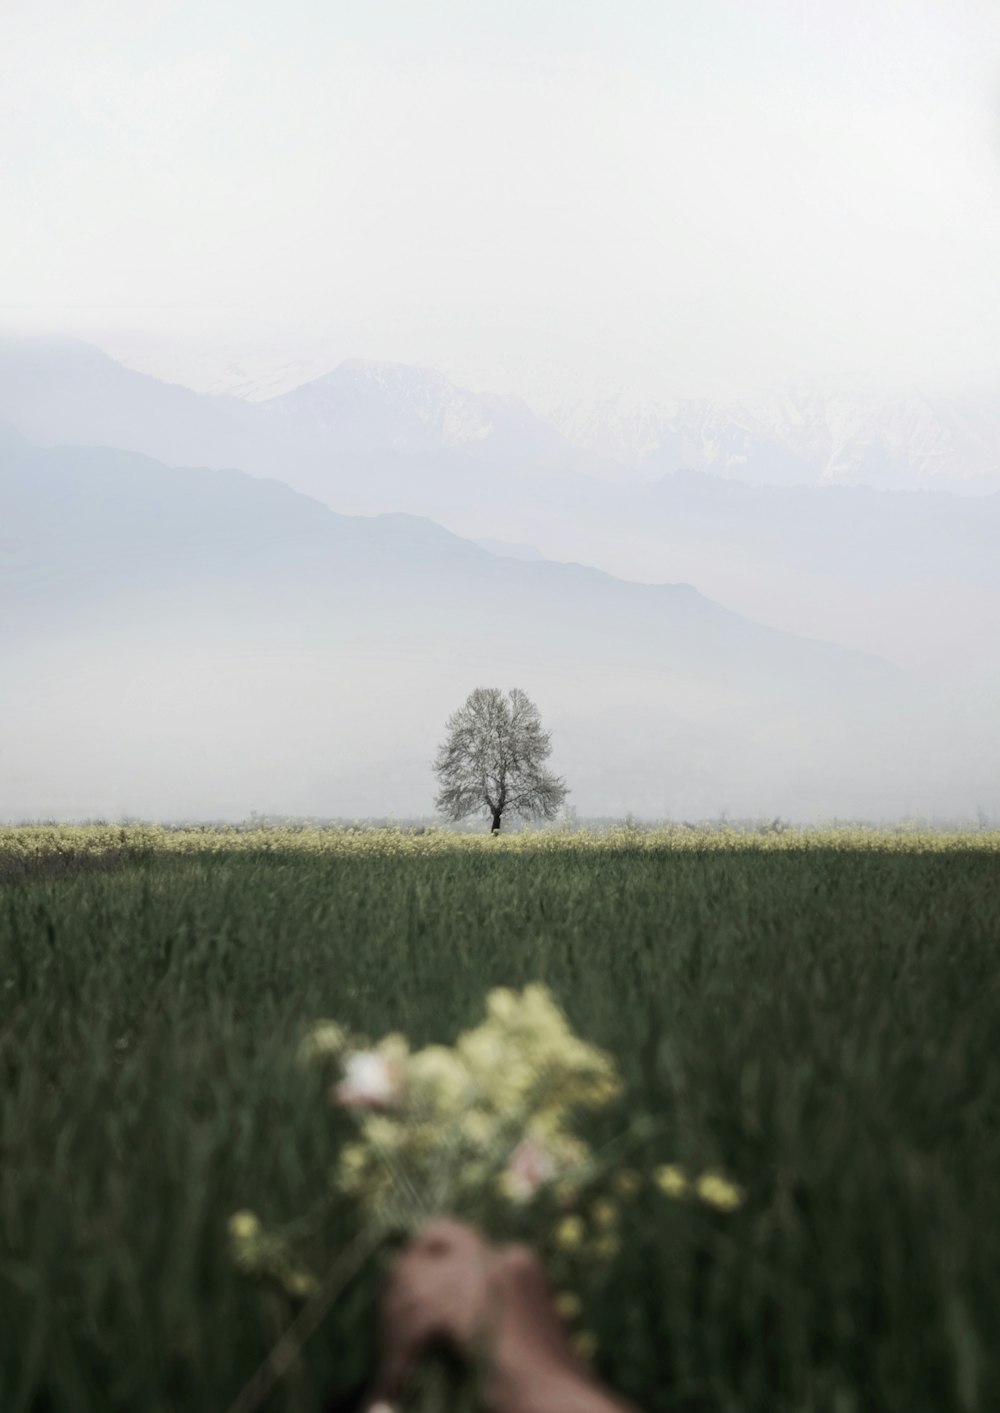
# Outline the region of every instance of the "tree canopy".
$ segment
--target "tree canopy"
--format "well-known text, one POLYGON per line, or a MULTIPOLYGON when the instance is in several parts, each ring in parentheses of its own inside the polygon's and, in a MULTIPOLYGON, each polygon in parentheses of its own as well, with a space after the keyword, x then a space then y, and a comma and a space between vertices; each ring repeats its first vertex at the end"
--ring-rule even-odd
POLYGON ((521 689, 476 688, 446 723, 446 736, 438 750, 433 767, 440 786, 435 807, 449 819, 457 821, 477 812, 489 813, 493 831, 499 831, 504 815, 553 819, 568 792, 564 781, 543 766, 551 750, 550 734, 543 729, 538 709, 521 689))

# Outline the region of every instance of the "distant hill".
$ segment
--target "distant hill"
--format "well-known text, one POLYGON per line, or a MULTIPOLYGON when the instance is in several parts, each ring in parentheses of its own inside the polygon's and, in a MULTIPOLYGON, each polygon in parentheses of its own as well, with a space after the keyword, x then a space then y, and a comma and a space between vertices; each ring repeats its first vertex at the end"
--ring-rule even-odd
POLYGON ((589 562, 623 578, 656 581, 685 579, 751 617, 788 630, 865 649, 930 674, 988 675, 1000 669, 1000 494, 934 494, 935 488, 989 486, 1000 440, 1000 415, 989 402, 932 402, 915 395, 891 399, 827 389, 764 395, 736 404, 697 402, 630 406, 620 401, 570 410, 555 430, 516 400, 470 393, 430 370, 353 360, 278 397, 253 404, 231 396, 201 395, 125 368, 85 343, 0 340, 0 415, 37 443, 111 444, 174 464, 231 467, 278 479, 342 512, 422 514, 479 543, 535 546, 549 559, 589 562), (874 490, 846 483, 858 478, 875 482, 874 490))
POLYGON ((75 340, 0 338, 0 419, 40 445, 67 443, 112 446, 172 460, 213 465, 248 465, 256 447, 259 419, 250 405, 234 397, 206 396, 129 369, 88 344, 75 340))
POLYGON ((370 513, 401 507, 422 511, 454 498, 474 504, 493 499, 488 479, 501 468, 506 492, 532 497, 540 472, 545 472, 544 500, 572 483, 586 459, 517 399, 467 393, 436 372, 400 365, 348 361, 327 374, 270 400, 251 402, 227 395, 201 394, 126 368, 81 341, 0 339, 0 417, 37 444, 113 445, 174 463, 237 467, 256 474, 277 476, 341 509, 370 513))
POLYGON ((653 582, 667 576, 682 578, 756 619, 877 653, 933 677, 962 681, 1000 671, 1000 493, 975 497, 855 486, 758 486, 689 471, 667 475, 643 486, 591 486, 565 521, 553 519, 535 539, 551 558, 577 557, 621 576, 653 582))
POLYGON ((539 560, 545 558, 539 550, 533 546, 515 543, 507 541, 484 538, 474 541, 482 548, 495 555, 524 560, 539 560))
POLYGON ((428 764, 447 713, 480 682, 522 686, 540 702, 580 813, 713 814, 890 815, 928 809, 973 810, 995 786, 973 732, 943 719, 905 676, 876 659, 762 627, 707 600, 688 585, 634 585, 582 566, 498 557, 424 519, 395 514, 367 518, 342 516, 276 482, 229 471, 170 468, 133 454, 94 448, 36 449, 8 431, 0 440, 0 740, 0 815, 121 813, 219 816, 260 810, 348 815, 424 812, 433 796, 428 764))

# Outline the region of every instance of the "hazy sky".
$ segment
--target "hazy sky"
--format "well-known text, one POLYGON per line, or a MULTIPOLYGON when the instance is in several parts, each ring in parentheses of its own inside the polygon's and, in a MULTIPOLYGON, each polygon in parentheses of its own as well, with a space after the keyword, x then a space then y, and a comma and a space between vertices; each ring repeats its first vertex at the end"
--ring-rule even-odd
POLYGON ((142 366, 207 387, 235 362, 255 373, 294 357, 316 372, 349 354, 434 364, 471 385, 516 389, 540 401, 582 390, 713 392, 729 381, 843 373, 935 383, 991 380, 1000 300, 1000 5, 993 0, 403 0, 2 0, 0 7, 0 322, 77 333, 142 366))

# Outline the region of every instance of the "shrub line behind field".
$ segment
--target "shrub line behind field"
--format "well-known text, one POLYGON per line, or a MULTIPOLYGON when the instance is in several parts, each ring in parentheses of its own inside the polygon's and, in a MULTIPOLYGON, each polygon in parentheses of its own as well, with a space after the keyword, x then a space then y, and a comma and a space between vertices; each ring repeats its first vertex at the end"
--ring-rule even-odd
POLYGON ((63 868, 106 866, 156 855, 294 853, 350 856, 395 855, 418 856, 455 853, 538 853, 639 851, 645 853, 819 852, 1000 853, 1000 829, 948 829, 902 824, 890 827, 840 826, 643 826, 630 823, 602 829, 527 829, 497 836, 433 827, 292 824, 249 828, 238 825, 175 826, 138 824, 116 825, 97 823, 76 825, 42 824, 0 826, 0 882, 39 868, 55 876, 63 868))

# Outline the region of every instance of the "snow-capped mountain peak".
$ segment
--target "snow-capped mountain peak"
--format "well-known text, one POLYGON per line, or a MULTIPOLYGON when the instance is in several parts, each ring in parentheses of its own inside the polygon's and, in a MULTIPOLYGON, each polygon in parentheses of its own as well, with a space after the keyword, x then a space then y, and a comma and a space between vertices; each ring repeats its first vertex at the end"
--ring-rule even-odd
POLYGON ((324 375, 264 404, 276 413, 304 416, 316 427, 347 444, 379 445, 400 449, 465 448, 527 434, 537 439, 554 440, 554 434, 521 402, 488 394, 476 394, 460 387, 436 370, 395 363, 349 358, 324 375))
POLYGON ((645 480, 676 470, 695 470, 761 483, 861 483, 874 485, 981 490, 1000 487, 1000 408, 988 401, 933 399, 917 391, 885 393, 870 389, 803 386, 753 392, 738 400, 685 399, 643 403, 620 397, 557 409, 551 421, 576 448, 645 480))

